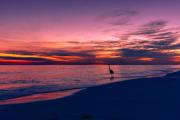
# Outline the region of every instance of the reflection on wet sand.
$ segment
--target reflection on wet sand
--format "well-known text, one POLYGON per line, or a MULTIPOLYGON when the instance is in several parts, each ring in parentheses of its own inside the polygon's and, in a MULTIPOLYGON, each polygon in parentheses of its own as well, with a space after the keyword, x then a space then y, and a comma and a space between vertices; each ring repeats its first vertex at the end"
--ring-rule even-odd
POLYGON ((75 89, 73 90, 61 91, 46 93, 37 94, 21 97, 12 99, 2 100, 0 101, 0 105, 13 104, 23 103, 34 102, 39 101, 50 100, 59 98, 63 98, 71 95, 75 93, 80 91, 81 90, 83 89, 75 89))

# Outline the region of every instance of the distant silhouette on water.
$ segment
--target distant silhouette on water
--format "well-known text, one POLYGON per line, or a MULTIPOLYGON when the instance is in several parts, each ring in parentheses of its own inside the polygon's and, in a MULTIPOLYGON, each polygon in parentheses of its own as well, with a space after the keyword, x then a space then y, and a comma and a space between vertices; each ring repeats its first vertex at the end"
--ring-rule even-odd
POLYGON ((109 66, 109 72, 111 76, 111 78, 113 78, 114 72, 111 68, 110 64, 108 64, 109 66))

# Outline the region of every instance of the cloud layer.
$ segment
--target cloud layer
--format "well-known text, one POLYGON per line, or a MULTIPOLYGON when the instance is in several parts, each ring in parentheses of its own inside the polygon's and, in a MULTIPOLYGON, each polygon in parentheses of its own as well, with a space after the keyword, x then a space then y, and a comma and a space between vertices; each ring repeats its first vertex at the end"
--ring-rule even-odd
MULTIPOLYGON (((160 8, 156 9, 152 9, 149 11, 137 2, 132 2, 134 5, 127 5, 126 1, 117 2, 116 0, 110 0, 115 2, 111 2, 105 0, 104 3, 94 2, 88 4, 83 0, 80 2, 74 2, 69 5, 69 2, 65 1, 58 2, 58 1, 52 3, 47 1, 40 7, 36 5, 36 0, 30 4, 22 3, 12 3, 12 9, 6 8, 10 3, 2 3, 5 5, 0 5, 0 15, 3 19, 0 22, 0 64, 180 64, 180 36, 179 32, 180 28, 178 24, 174 23, 176 27, 173 26, 169 20, 163 18, 173 18, 169 15, 157 16, 160 8), (5 15, 1 13, 3 10, 9 13, 5 15), (24 5, 26 4, 26 8, 18 7, 24 5), (84 5, 79 6, 80 4, 84 5)), ((164 6, 163 11, 166 10, 164 6)))

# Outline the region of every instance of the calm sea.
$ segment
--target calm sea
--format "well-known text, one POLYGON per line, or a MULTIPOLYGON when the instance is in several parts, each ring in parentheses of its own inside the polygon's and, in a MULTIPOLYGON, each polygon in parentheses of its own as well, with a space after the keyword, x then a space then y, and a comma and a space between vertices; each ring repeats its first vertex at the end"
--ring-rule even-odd
POLYGON ((161 76, 173 71, 180 70, 180 65, 145 65, 147 66, 139 65, 115 65, 111 66, 115 73, 114 78, 110 77, 108 69, 108 66, 104 65, 60 65, 32 66, 28 66, 0 66, 0 101, 15 98, 37 94, 58 91, 63 91, 77 89, 85 88, 98 85, 104 84, 136 78, 147 77, 161 76))

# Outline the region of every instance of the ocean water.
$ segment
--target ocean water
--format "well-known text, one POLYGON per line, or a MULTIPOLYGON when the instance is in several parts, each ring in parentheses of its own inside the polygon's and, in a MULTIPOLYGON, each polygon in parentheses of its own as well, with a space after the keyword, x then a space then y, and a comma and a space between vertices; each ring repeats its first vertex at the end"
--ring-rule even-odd
POLYGON ((180 70, 180 65, 113 65, 111 66, 115 73, 113 79, 110 75, 108 70, 108 66, 104 65, 43 65, 35 66, 31 65, 23 66, 8 66, 4 65, 0 67, 0 101, 26 96, 42 93, 45 93, 57 91, 65 91, 69 90, 80 89, 103 84, 106 84, 119 81, 127 80, 137 78, 147 77, 162 76, 168 73, 175 71, 180 70))

